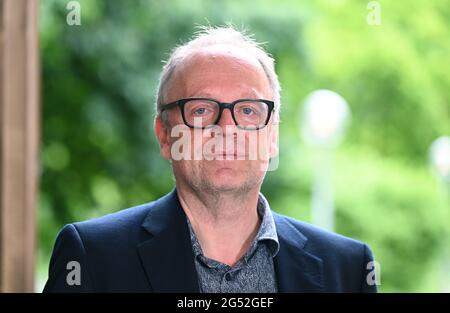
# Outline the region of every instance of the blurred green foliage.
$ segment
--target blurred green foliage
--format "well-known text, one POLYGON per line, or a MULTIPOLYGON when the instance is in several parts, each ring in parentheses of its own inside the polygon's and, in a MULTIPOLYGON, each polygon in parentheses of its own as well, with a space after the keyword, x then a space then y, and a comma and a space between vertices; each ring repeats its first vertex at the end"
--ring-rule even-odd
POLYGON ((310 206, 313 151, 302 142, 299 133, 299 114, 302 101, 313 89, 326 88, 340 93, 349 102, 353 118, 344 143, 334 154, 334 173, 337 232, 365 241, 371 246, 381 266, 381 291, 439 291, 439 268, 441 253, 450 225, 450 206, 428 169, 427 148, 436 137, 450 134, 450 69, 448 61, 450 49, 450 1, 380 1, 382 25, 370 26, 366 23, 368 1, 159 1, 81 0, 81 26, 69 26, 66 22, 68 0, 42 0, 40 4, 40 25, 42 76, 42 115, 41 186, 39 198, 39 239, 38 278, 45 281, 49 257, 58 230, 66 223, 87 219, 153 200, 169 191, 174 184, 169 164, 161 158, 152 128, 155 98, 154 94, 162 62, 174 46, 192 37, 196 24, 220 25, 230 21, 253 32, 258 41, 267 42, 266 47, 274 56, 282 88, 282 122, 280 128, 280 166, 276 171, 268 173, 263 189, 274 210, 310 222, 310 206))

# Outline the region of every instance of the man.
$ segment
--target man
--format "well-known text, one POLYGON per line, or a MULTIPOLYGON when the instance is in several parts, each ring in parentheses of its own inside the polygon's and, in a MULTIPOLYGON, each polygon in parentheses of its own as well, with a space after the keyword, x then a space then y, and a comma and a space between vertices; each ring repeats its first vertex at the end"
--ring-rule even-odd
POLYGON ((369 278, 372 255, 370 249, 364 244, 272 212, 260 189, 271 159, 277 156, 277 129, 280 107, 280 88, 272 58, 250 38, 230 27, 206 29, 186 44, 175 49, 163 69, 157 95, 157 114, 154 125, 162 156, 171 162, 177 186, 167 195, 153 202, 99 218, 65 226, 58 236, 50 264, 49 277, 44 292, 94 291, 183 292, 375 292, 376 287, 369 278))

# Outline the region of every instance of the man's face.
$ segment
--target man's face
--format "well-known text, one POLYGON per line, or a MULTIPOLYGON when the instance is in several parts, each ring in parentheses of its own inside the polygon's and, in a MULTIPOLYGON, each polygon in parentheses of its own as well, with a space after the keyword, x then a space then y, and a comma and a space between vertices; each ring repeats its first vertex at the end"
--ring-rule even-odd
MULTIPOLYGON (((156 120, 155 129, 160 143, 161 153, 165 158, 172 160, 173 171, 176 179, 196 190, 215 192, 233 191, 234 192, 245 191, 261 185, 268 165, 269 156, 273 156, 277 153, 276 140, 276 126, 272 124, 273 116, 266 127, 259 130, 244 130, 237 127, 232 117, 230 110, 225 109, 222 114, 217 126, 207 129, 195 129, 185 127, 179 107, 167 111, 169 128, 165 128, 160 119, 156 120), (183 136, 190 135, 187 141, 190 145, 189 149, 183 148, 185 158, 173 157, 179 150, 174 148, 176 144, 180 142, 180 132, 171 132, 176 129, 183 131, 183 136)), ((273 101, 274 97, 265 72, 257 60, 245 51, 232 47, 220 45, 216 45, 198 51, 190 55, 174 73, 164 96, 165 104, 181 99, 194 97, 209 98, 229 103, 239 99, 264 99, 273 101)), ((185 137, 182 142, 187 142, 185 137)))

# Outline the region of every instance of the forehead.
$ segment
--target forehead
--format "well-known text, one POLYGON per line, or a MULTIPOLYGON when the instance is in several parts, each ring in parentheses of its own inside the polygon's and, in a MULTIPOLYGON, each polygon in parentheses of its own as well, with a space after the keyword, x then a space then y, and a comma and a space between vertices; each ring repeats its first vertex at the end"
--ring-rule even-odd
POLYGON ((188 54, 185 58, 183 64, 184 69, 194 66, 218 66, 223 65, 229 67, 232 69, 239 69, 239 67, 244 67, 247 69, 251 69, 258 72, 263 71, 262 67, 256 57, 246 50, 245 49, 229 45, 221 44, 214 45, 197 49, 188 54))
POLYGON ((173 75, 173 87, 170 93, 174 97, 191 96, 196 93, 206 90, 214 92, 214 90, 233 90, 245 92, 250 90, 267 95, 269 87, 268 79, 261 64, 256 57, 244 49, 227 45, 214 45, 194 50, 188 54, 173 75))

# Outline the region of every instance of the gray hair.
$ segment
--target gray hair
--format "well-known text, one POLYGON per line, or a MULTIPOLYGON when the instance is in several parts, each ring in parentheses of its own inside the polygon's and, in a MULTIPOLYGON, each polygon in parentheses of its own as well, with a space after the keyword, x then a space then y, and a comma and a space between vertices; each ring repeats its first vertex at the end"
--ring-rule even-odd
POLYGON ((275 110, 276 116, 279 117, 280 105, 280 93, 281 89, 278 77, 275 71, 274 60, 271 55, 264 50, 261 45, 253 39, 253 36, 237 30, 231 25, 220 27, 201 26, 200 29, 190 41, 173 49, 161 72, 156 95, 156 112, 158 117, 161 113, 164 103, 164 92, 176 67, 184 61, 185 57, 194 51, 202 48, 218 44, 222 44, 229 45, 246 50, 259 61, 267 77, 274 96, 275 110))

